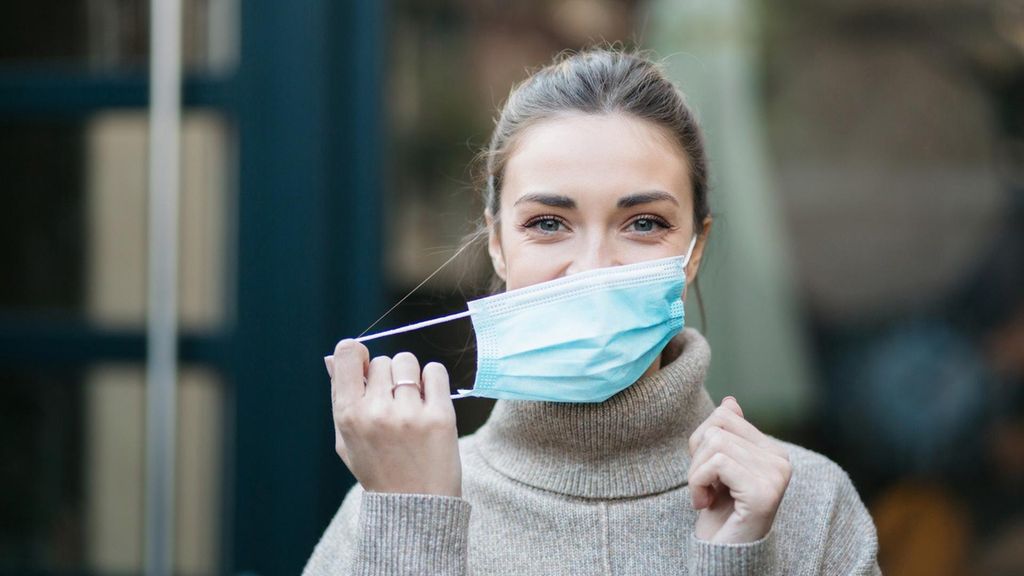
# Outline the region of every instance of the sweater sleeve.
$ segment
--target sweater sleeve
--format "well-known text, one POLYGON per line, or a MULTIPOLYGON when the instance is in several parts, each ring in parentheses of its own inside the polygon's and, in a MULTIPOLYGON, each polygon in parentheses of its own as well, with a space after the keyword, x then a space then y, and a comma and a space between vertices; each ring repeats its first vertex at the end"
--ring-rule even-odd
POLYGON ((773 526, 766 535, 757 541, 746 543, 714 543, 700 539, 692 532, 689 538, 689 574, 696 576, 755 576, 773 574, 774 549, 776 531, 773 526))
POLYGON ((838 484, 830 521, 826 527, 827 535, 820 573, 824 575, 861 576, 880 576, 881 572, 877 559, 878 547, 877 530, 873 520, 847 473, 835 465, 838 484))
POLYGON ((437 495, 366 492, 357 483, 350 491, 315 548, 303 571, 303 576, 378 576, 435 574, 441 576, 466 576, 468 572, 468 528, 471 506, 464 498, 437 495))

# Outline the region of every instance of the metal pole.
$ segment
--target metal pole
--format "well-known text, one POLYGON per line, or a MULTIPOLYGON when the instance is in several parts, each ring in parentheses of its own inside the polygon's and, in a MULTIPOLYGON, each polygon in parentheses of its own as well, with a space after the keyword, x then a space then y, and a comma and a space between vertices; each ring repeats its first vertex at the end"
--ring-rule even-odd
POLYGON ((150 59, 148 263, 147 374, 147 401, 145 548, 145 573, 149 576, 169 576, 173 569, 174 497, 177 349, 177 265, 180 156, 179 151, 181 73, 181 0, 152 0, 150 7, 150 59))

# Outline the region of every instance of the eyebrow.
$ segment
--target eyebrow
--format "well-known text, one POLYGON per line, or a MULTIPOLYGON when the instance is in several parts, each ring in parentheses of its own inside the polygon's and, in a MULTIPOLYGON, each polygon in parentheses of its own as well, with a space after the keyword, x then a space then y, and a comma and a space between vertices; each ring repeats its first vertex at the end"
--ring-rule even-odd
MULTIPOLYGON (((659 190, 648 190, 621 197, 617 202, 617 207, 622 209, 659 201, 668 201, 678 206, 679 202, 672 194, 659 190)), ((567 209, 575 209, 577 205, 574 199, 564 195, 550 193, 539 192, 525 194, 515 201, 514 206, 526 202, 533 202, 548 206, 567 209)))
POLYGON ((679 202, 673 195, 667 192, 659 190, 651 190, 636 193, 625 196, 619 199, 617 203, 617 208, 628 208, 642 204, 650 203, 660 201, 669 201, 678 206, 679 202))
POLYGON ((547 193, 531 193, 523 195, 512 205, 514 206, 524 202, 533 202, 542 204, 547 206, 570 209, 576 209, 576 202, 570 197, 563 195, 547 193))

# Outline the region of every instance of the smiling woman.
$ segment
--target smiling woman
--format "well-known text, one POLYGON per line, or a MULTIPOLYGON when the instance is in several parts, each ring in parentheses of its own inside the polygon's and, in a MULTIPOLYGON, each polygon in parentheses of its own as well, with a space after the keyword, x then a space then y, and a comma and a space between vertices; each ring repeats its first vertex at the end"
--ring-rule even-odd
MULTIPOLYGON (((577 114, 560 117, 534 126, 517 135, 517 150, 507 163, 502 193, 486 212, 487 225, 496 232, 490 236, 489 250, 497 274, 513 289, 585 270, 682 254, 695 233, 705 237, 712 220, 708 215, 699 223, 693 222, 690 177, 685 154, 678 146, 670 146, 659 126, 621 113, 603 115, 577 114)), ((699 265, 704 242, 700 240, 689 269, 691 279, 699 265)))
POLYGON ((535 384, 528 400, 500 394, 489 420, 475 433, 458 439, 446 368, 435 362, 422 367, 409 352, 373 358, 361 343, 343 339, 328 358, 336 450, 357 479, 307 564, 305 574, 687 574, 878 574, 876 528, 845 471, 825 456, 761 433, 730 395, 717 408, 703 385, 710 361, 709 345, 697 330, 682 328, 686 287, 696 280, 711 226, 705 154, 700 130, 681 93, 647 55, 601 48, 565 56, 536 72, 510 94, 485 153, 484 222, 491 262, 505 292, 471 304, 481 360, 500 355, 505 364, 478 362, 477 393, 535 384), (490 301, 503 303, 507 327, 481 331, 476 312, 490 301))

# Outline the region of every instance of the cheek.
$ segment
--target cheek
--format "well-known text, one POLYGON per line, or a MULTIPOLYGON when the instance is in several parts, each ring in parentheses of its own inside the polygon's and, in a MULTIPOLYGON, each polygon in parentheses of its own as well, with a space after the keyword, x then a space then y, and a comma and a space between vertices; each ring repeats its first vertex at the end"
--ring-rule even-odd
POLYGON ((546 281, 555 279, 559 276, 556 274, 546 274, 534 267, 514 269, 507 275, 506 286, 506 290, 513 290, 546 281))
POLYGON ((563 274, 568 265, 566 257, 554 254, 549 250, 538 250, 536 246, 522 245, 511 247, 506 247, 505 253, 506 275, 506 290, 512 290, 558 278, 563 274))

